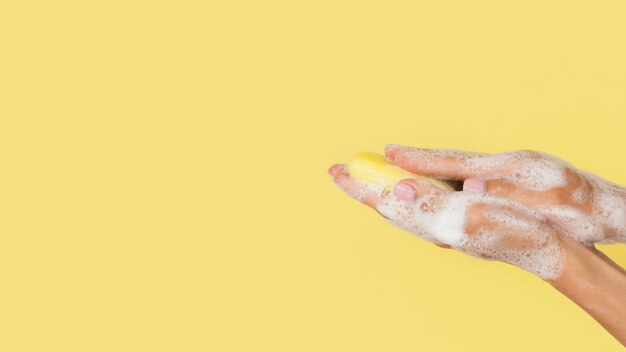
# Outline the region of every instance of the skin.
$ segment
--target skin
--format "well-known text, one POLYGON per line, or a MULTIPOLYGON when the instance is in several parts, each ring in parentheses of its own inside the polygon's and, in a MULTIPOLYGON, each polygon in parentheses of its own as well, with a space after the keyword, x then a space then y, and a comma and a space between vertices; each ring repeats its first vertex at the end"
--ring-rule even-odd
POLYGON ((516 201, 542 214, 554 227, 567 236, 585 244, 593 244, 599 242, 626 242, 626 225, 623 221, 626 216, 626 189, 601 178, 589 172, 577 169, 566 161, 542 152, 525 150, 496 154, 490 154, 444 149, 428 149, 388 145, 385 151, 387 159, 403 169, 421 175, 446 179, 465 180, 465 187, 482 191, 488 194, 516 201), (525 184, 527 179, 514 180, 516 174, 537 176, 540 172, 561 173, 566 183, 558 187, 542 190, 529 189, 525 184), (620 206, 613 209, 599 209, 597 200, 606 197, 619 198, 620 206), (571 218, 552 211, 564 207, 574 210, 578 213, 575 223, 571 218), (622 222, 616 225, 616 218, 622 222), (543 170, 537 169, 544 166, 543 170))
POLYGON ((426 181, 415 179, 402 180, 395 185, 392 192, 380 192, 365 185, 350 176, 345 165, 336 163, 328 170, 334 182, 347 194, 376 210, 389 222, 444 248, 453 248, 479 258, 506 262, 537 274, 587 312, 626 347, 626 279, 626 272, 592 245, 598 242, 626 242, 626 189, 583 170, 579 170, 567 162, 545 153, 525 150, 499 154, 489 154, 443 149, 427 149, 388 145, 385 151, 387 159, 403 169, 423 176, 464 181, 463 190, 459 192, 441 190, 426 181), (463 231, 467 240, 453 245, 443 243, 437 233, 430 233, 428 224, 422 219, 429 214, 446 214, 446 203, 453 199, 459 200, 466 204, 463 231), (564 181, 553 187, 538 187, 519 175, 541 177, 542 173, 561 175, 564 181), (610 208, 599 206, 597 199, 612 199, 610 208), (555 211, 564 207, 576 211, 567 213, 555 211), (558 272, 545 277, 545 272, 558 272), (395 205, 390 212, 389 204, 395 205))

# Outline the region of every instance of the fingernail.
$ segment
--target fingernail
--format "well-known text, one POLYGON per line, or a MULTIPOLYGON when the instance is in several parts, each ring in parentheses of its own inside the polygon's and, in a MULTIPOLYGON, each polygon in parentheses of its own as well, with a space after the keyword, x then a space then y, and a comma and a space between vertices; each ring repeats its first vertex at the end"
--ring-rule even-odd
POLYGON ((463 184, 463 190, 466 191, 471 191, 484 192, 485 190, 485 182, 480 180, 470 179, 466 179, 463 184))
POLYGON ((333 164, 328 170, 328 174, 332 176, 334 176, 343 168, 342 164, 333 164))
POLYGON ((415 199, 416 195, 416 191, 411 185, 404 183, 401 182, 396 184, 394 188, 394 194, 399 198, 403 200, 412 201, 415 199))
POLYGON ((389 160, 390 159, 392 162, 395 157, 395 154, 399 148, 402 148, 402 146, 397 144, 387 144, 385 147, 385 154, 389 160))

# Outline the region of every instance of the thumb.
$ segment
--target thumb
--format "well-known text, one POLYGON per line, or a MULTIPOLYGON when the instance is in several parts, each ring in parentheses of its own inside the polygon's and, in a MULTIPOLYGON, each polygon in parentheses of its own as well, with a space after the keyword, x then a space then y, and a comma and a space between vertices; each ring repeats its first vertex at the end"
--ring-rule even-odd
POLYGON ((403 169, 419 175, 428 176, 438 178, 462 180, 472 177, 481 176, 486 176, 504 171, 507 167, 505 161, 501 154, 488 154, 450 149, 431 149, 411 147, 407 147, 394 144, 390 144, 385 147, 385 155, 387 159, 403 169))
POLYGON ((464 180, 463 185, 463 191, 467 191, 484 192, 486 189, 486 181, 469 178, 469 179, 464 180))

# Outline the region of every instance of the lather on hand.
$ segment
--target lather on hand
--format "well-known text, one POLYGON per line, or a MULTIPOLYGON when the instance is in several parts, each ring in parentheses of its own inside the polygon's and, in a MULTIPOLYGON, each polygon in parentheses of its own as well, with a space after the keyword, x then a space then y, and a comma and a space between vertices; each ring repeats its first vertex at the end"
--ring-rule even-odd
POLYGON ((448 149, 427 149, 388 145, 384 153, 389 162, 420 177, 408 177, 387 187, 351 175, 347 165, 335 164, 329 170, 334 182, 350 196, 377 210, 387 221, 442 247, 451 247, 476 257, 510 263, 540 276, 583 308, 621 342, 626 345, 626 326, 622 323, 626 318, 626 272, 593 247, 594 243, 626 242, 626 190, 587 171, 579 170, 569 163, 546 153, 525 150, 496 154, 486 154, 448 149), (463 181, 463 191, 457 191, 429 181, 428 177, 463 181))
POLYGON ((542 152, 525 150, 496 154, 486 154, 446 149, 427 149, 390 145, 385 150, 386 158, 401 168, 420 175, 442 178, 465 180, 464 188, 482 191, 495 196, 504 197, 518 202, 540 213, 565 235, 585 244, 601 242, 626 242, 626 189, 586 171, 578 169, 566 161, 542 152))

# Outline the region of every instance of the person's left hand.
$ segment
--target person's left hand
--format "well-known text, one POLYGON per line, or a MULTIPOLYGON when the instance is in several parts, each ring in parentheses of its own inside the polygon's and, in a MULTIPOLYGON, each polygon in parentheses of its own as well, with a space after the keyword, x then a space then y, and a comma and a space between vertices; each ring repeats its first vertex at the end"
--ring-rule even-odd
POLYGON ((489 154, 449 149, 430 149, 392 145, 388 145, 385 150, 386 158, 400 167, 415 174, 437 178, 452 179, 464 181, 464 189, 474 189, 491 195, 516 201, 538 212, 563 234, 579 242, 589 245, 599 242, 626 242, 626 189, 585 170, 581 170, 561 159, 543 152, 528 150, 520 150, 495 154, 489 154))

